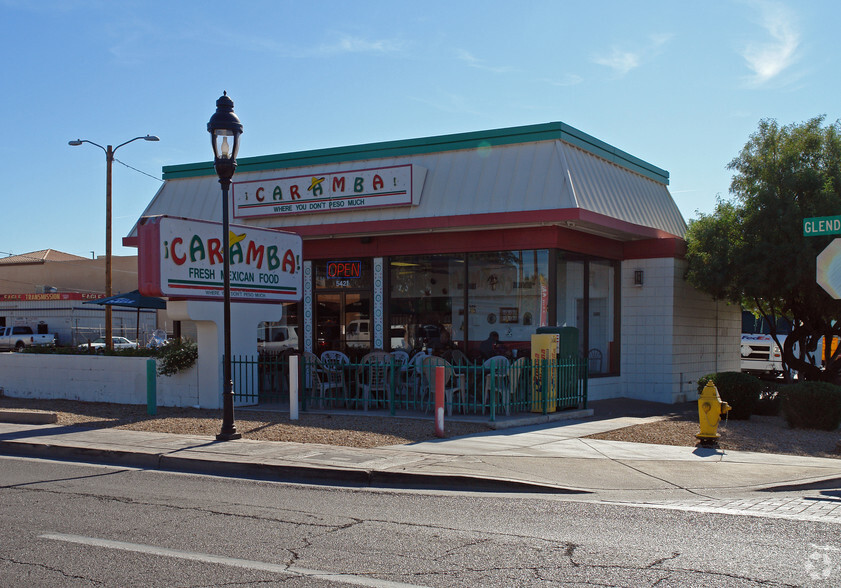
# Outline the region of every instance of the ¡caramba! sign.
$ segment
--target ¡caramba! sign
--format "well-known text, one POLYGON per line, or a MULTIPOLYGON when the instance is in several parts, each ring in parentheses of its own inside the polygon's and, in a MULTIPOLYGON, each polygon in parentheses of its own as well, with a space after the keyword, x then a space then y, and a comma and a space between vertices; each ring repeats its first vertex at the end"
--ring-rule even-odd
POLYGON ((407 164, 387 167, 328 172, 278 178, 233 182, 232 196, 234 216, 238 218, 262 217, 321 212, 336 212, 392 206, 418 205, 427 170, 419 166, 407 164))
MULTIPOLYGON (((143 295, 190 299, 222 299, 224 295, 222 241, 222 224, 203 221, 162 216, 149 219, 139 227, 138 277, 140 290, 143 295)), ((272 302, 301 300, 302 274, 301 268, 302 239, 296 234, 239 225, 229 225, 231 300, 242 302, 272 302)))

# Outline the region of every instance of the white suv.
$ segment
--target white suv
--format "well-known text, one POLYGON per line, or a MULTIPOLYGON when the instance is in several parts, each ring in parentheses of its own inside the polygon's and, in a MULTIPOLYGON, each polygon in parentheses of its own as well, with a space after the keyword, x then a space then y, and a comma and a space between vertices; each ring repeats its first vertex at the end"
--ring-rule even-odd
POLYGON ((262 341, 258 339, 258 351, 282 351, 286 349, 298 349, 298 339, 297 326, 290 326, 284 325, 282 326, 274 326, 266 328, 267 334, 271 339, 267 341, 262 341))

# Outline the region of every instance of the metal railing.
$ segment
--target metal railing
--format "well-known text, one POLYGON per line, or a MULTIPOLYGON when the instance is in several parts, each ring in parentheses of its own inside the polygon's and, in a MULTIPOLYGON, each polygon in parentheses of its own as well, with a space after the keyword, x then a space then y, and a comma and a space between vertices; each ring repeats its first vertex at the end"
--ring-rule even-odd
MULTIPOLYGON (((492 422, 499 415, 530 413, 546 414, 570 408, 587 408, 587 359, 574 357, 536 363, 522 359, 512 363, 504 362, 485 364, 450 364, 434 358, 419 360, 414 363, 402 364, 393 357, 384 354, 373 361, 362 361, 358 363, 326 362, 313 356, 294 356, 299 363, 299 402, 301 410, 373 410, 386 411, 390 414, 425 413, 434 411, 436 386, 435 367, 444 367, 444 386, 445 408, 448 414, 486 415, 492 422)), ((232 358, 235 398, 238 404, 289 404, 289 354, 232 358)))

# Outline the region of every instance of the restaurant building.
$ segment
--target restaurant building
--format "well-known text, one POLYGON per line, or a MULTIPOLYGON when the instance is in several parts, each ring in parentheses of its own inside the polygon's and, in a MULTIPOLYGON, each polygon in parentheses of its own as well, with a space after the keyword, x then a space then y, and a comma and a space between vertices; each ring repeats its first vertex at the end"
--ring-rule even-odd
MULTIPOLYGON (((685 282, 685 222, 668 190, 669 173, 567 125, 555 123, 239 159, 230 198, 232 223, 295 232, 303 238, 303 301, 285 304, 282 323, 262 324, 259 336, 315 353, 334 348, 356 357, 372 349, 417 349, 436 344, 444 330, 469 357, 478 357, 480 345, 494 332, 511 355, 529 354, 531 336, 540 326, 573 326, 579 328, 579 352, 590 359, 589 399, 629 397, 665 402, 693 399, 696 379, 712 371, 739 370, 739 309, 705 296, 685 282)), ((218 222, 221 218, 219 182, 211 162, 164 167, 164 183, 142 216, 164 215, 218 222)), ((123 243, 137 246, 136 227, 123 243)))

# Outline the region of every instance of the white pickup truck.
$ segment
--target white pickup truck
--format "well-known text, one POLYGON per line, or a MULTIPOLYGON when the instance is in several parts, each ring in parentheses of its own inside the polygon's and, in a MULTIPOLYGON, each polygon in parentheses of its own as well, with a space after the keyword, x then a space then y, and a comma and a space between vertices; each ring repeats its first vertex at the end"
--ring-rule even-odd
POLYGON ((12 326, 10 327, 0 327, 0 351, 7 350, 14 350, 19 351, 28 346, 51 346, 56 344, 56 338, 55 334, 35 334, 30 326, 12 326))

